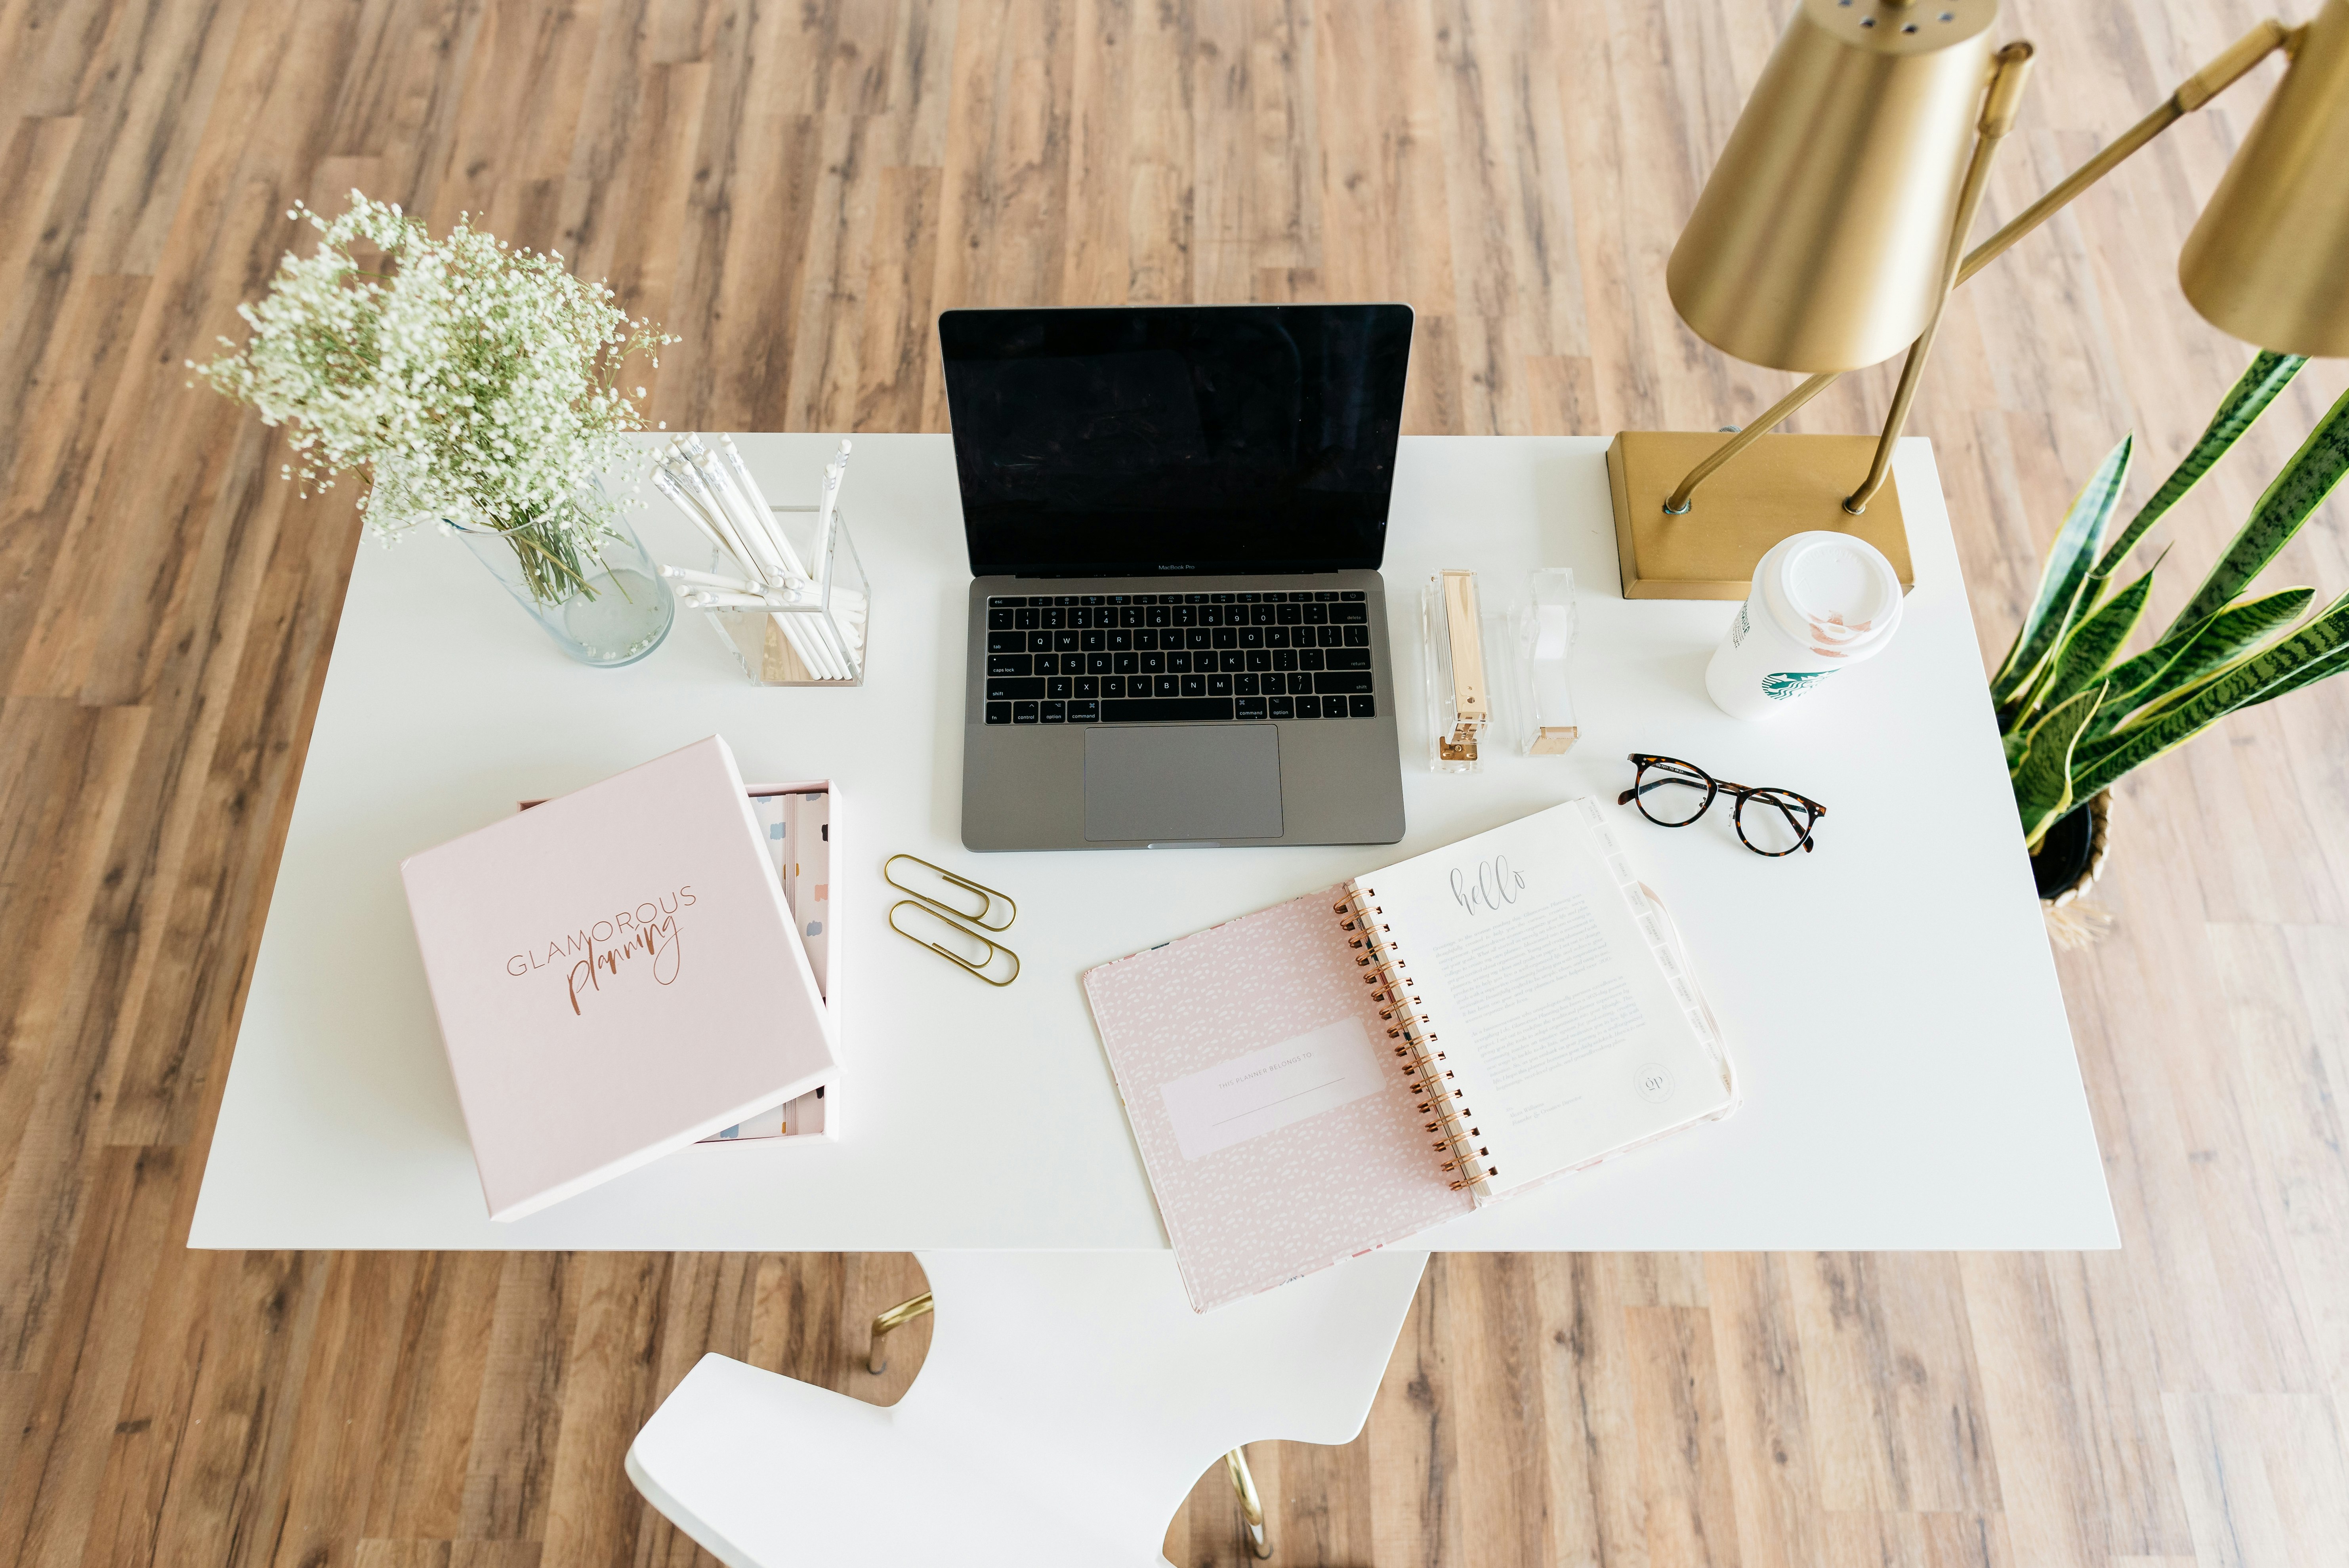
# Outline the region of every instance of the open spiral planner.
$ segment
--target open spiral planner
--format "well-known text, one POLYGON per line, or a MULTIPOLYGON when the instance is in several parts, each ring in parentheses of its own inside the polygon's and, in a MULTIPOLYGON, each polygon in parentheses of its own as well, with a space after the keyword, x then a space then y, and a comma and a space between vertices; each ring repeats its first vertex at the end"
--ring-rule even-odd
POLYGON ((1738 1101, 1733 1070, 1670 919, 1638 880, 1597 802, 1584 799, 1089 971, 1086 990, 1195 1310, 1204 1311, 1385 1244, 1674 1130, 1731 1113, 1738 1101))

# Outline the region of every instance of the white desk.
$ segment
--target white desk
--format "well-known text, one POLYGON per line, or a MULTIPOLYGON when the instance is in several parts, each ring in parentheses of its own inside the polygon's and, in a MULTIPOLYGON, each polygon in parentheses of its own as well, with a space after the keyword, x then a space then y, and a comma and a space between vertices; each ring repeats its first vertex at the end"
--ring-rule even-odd
MULTIPOLYGON (((1424 1235, 1444 1250, 2082 1249, 2118 1243, 2062 1002, 2019 837, 1945 511, 1926 442, 1905 441, 1899 467, 1919 583, 1891 649, 1767 726, 1733 722, 1709 705, 1700 674, 1732 605, 1620 600, 1599 439, 1417 438, 1403 442, 1385 573, 1395 625, 1415 627, 1418 585, 1437 566, 1573 565, 1583 601, 1574 676, 1583 740, 1566 758, 1499 758, 1475 777, 1428 773, 1414 636, 1398 633, 1409 837, 1393 847, 970 856, 957 836, 966 565, 946 437, 860 437, 845 503, 875 590, 873 666, 860 691, 760 691, 745 685, 709 630, 683 617, 667 645, 637 667, 598 673, 568 663, 461 549, 435 536, 359 550, 192 1228, 196 1247, 802 1250, 1161 1248, 1164 1238, 1078 985, 1083 968, 1579 795, 1624 789, 1632 748, 1677 754, 1744 782, 1785 784, 1827 804, 1817 853, 1767 861, 1738 846, 1724 810, 1675 832, 1627 815, 1623 834, 1676 913, 1745 1077, 1742 1111, 1424 1235), (716 731, 729 738, 750 779, 833 778, 841 791, 843 1140, 692 1148, 512 1226, 487 1221, 395 870, 401 856, 716 731), (885 931, 880 863, 896 850, 959 868, 1019 897, 1022 979, 992 991, 885 931)), ((761 435, 740 443, 772 496, 813 491, 827 438, 761 435)), ((657 550, 683 526, 648 508, 646 532, 657 550)))

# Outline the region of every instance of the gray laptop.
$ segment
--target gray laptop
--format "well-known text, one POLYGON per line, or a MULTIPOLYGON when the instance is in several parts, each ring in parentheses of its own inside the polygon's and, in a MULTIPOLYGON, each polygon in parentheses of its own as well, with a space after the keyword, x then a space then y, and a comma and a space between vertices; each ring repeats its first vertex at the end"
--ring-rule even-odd
POLYGON ((1413 323, 1402 304, 950 310, 938 322, 970 567, 962 836, 972 851, 1395 842, 1405 829, 1381 562, 1413 323))

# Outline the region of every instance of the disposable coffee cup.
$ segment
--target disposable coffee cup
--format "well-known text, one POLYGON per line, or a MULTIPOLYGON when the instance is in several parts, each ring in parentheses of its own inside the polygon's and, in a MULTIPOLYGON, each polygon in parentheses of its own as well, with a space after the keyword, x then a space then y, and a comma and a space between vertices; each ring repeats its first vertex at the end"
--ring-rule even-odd
POLYGON ((1744 720, 1773 717, 1826 686, 1833 676, 1873 656, 1889 643, 1899 624, 1904 596, 1889 560, 1869 543, 1850 535, 1824 531, 1795 533, 1773 547, 1755 567, 1751 589, 1706 667, 1706 691, 1723 711, 1744 720))

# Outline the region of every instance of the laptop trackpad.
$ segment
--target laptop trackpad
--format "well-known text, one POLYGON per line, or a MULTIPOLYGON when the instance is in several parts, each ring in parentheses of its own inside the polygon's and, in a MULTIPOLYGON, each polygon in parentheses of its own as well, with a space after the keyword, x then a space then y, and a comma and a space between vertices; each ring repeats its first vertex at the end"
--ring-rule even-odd
POLYGON ((1277 726, 1263 724, 1204 727, 1176 726, 1089 728, 1085 736, 1085 837, 1089 841, 1277 839, 1283 832, 1277 726))

